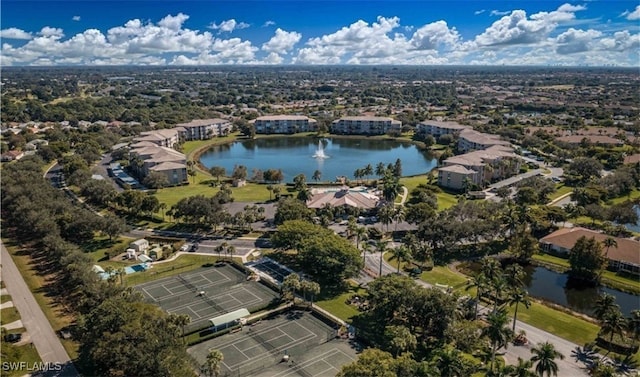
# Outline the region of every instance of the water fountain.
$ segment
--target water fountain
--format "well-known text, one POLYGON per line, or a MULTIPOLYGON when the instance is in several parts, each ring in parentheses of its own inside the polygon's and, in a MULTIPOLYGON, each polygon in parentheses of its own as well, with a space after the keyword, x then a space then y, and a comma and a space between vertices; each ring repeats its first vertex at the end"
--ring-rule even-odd
POLYGON ((330 156, 325 155, 323 147, 322 140, 319 140, 318 143, 318 148, 313 156, 314 158, 319 159, 325 159, 329 157, 330 156))

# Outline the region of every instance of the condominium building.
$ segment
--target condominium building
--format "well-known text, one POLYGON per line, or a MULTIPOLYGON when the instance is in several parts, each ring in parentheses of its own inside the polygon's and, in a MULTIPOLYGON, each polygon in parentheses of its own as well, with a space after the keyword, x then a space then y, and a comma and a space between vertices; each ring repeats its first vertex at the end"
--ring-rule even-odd
POLYGON ((402 126, 402 122, 386 117, 356 116, 344 117, 334 121, 331 128, 331 132, 335 134, 351 134, 374 135, 381 135, 393 131, 401 132, 402 126))
POLYGON ((518 173, 521 166, 521 159, 515 154, 511 148, 500 145, 496 145, 484 150, 479 150, 448 158, 443 163, 443 167, 439 168, 438 181, 440 186, 459 190, 465 187, 461 184, 468 179, 473 183, 481 187, 495 179, 502 179, 518 173))
POLYGON ((165 147, 172 148, 179 143, 179 135, 178 130, 174 129, 160 129, 158 130, 141 132, 140 136, 134 138, 134 142, 141 142, 145 141, 150 142, 156 145, 165 147))
POLYGON ((507 141, 503 140, 497 135, 482 133, 469 128, 460 131, 458 138, 458 150, 461 152, 465 152, 473 150, 481 150, 498 145, 508 146, 511 144, 507 141))
POLYGON ((448 134, 457 134, 466 129, 470 129, 470 127, 468 126, 461 125, 455 122, 446 122, 430 120, 426 120, 416 125, 416 133, 430 135, 437 139, 440 136, 448 134))
POLYGON ((141 178, 145 177, 152 171, 166 175, 169 185, 176 185, 188 182, 186 160, 185 155, 173 149, 163 146, 159 146, 155 145, 151 146, 147 145, 134 148, 130 150, 130 164, 136 171, 141 178))
POLYGON ((177 124, 174 129, 178 131, 182 140, 202 140, 209 139, 215 136, 224 136, 230 134, 232 127, 232 123, 226 119, 214 118, 212 119, 199 119, 186 123, 177 124))
POLYGON ((317 131, 317 121, 306 116, 294 115, 271 115, 269 116, 261 116, 249 122, 254 124, 255 132, 258 134, 292 134, 302 132, 312 132, 317 131))

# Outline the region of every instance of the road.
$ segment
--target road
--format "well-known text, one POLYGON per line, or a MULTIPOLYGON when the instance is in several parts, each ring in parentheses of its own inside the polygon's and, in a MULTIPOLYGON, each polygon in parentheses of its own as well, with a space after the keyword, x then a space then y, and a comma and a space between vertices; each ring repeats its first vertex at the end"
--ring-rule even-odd
POLYGON ((80 376, 67 353, 43 312, 32 294, 5 246, 0 242, 2 266, 2 277, 8 291, 11 296, 15 306, 19 312, 24 326, 41 358, 42 362, 52 365, 62 365, 61 371, 50 371, 43 375, 50 376, 80 376))

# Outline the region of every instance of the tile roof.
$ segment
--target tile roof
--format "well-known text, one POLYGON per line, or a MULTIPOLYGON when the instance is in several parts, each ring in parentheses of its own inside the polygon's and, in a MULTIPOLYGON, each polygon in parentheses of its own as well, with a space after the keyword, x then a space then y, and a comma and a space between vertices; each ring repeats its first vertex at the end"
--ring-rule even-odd
POLYGON ((455 165, 450 165, 438 168, 439 171, 447 172, 451 172, 463 174, 472 174, 476 173, 474 170, 468 169, 461 165, 453 164, 455 165))
POLYGON ((306 203, 309 208, 321 208, 328 204, 333 207, 346 206, 354 207, 364 209, 371 209, 376 207, 379 202, 379 198, 375 195, 363 192, 352 191, 348 189, 342 189, 338 191, 327 191, 314 193, 313 197, 306 203))
MULTIPOLYGON (((562 228, 542 238, 540 242, 547 243, 569 250, 572 248, 580 237, 594 238, 600 242, 611 236, 595 231, 580 227, 562 228)), ((634 264, 640 266, 640 242, 631 239, 623 238, 613 237, 617 243, 617 247, 610 247, 607 257, 611 260, 621 261, 634 264)))
POLYGON ((187 123, 181 123, 176 125, 176 127, 195 127, 212 125, 217 124, 221 124, 230 123, 230 121, 226 119, 216 118, 213 118, 209 119, 197 119, 187 123))

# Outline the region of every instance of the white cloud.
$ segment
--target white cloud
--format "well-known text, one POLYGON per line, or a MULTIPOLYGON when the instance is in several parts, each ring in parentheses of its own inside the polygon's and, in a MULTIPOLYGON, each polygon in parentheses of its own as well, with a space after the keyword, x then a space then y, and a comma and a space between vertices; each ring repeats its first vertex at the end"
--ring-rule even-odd
POLYGON ((59 28, 55 28, 47 26, 44 26, 38 34, 44 37, 52 37, 58 39, 63 37, 64 35, 63 30, 59 28))
POLYGON ((620 15, 624 17, 628 20, 639 20, 640 18, 640 5, 636 6, 635 10, 630 12, 630 11, 627 10, 620 15))
POLYGON ((511 13, 511 11, 504 11, 492 10, 490 13, 491 16, 503 16, 507 15, 511 13))
POLYGON ((555 51, 560 54, 573 54, 592 50, 597 39, 602 36, 602 32, 595 30, 579 30, 571 28, 556 37, 557 46, 555 51))
POLYGON ((81 16, 77 15, 75 16, 73 16, 72 19, 73 21, 77 21, 76 22, 81 20, 81 16))
POLYGON ((33 38, 32 34, 23 30, 13 27, 10 28, 1 30, 0 31, 0 38, 5 39, 6 39, 29 40, 33 38))
POLYGON ((236 30, 244 29, 250 27, 250 25, 246 23, 242 22, 238 22, 234 19, 230 19, 222 22, 220 24, 212 23, 209 26, 210 29, 219 30, 220 33, 227 32, 232 32, 236 30))
POLYGON ((267 42, 262 45, 262 50, 269 52, 274 52, 280 54, 286 53, 292 49, 294 45, 300 41, 302 36, 300 33, 294 32, 288 32, 281 29, 277 28, 273 37, 267 42))
POLYGON ((274 52, 272 52, 264 59, 264 63, 267 64, 282 64, 284 61, 283 57, 278 54, 274 52))
POLYGON ((276 22, 275 22, 271 20, 267 20, 262 26, 263 27, 267 27, 276 25, 276 22))
POLYGON ((181 29, 183 24, 190 16, 180 13, 176 16, 168 15, 157 23, 159 27, 164 28, 175 31, 181 29))
POLYGON ((417 50, 432 50, 436 49, 441 45, 453 46, 457 44, 461 38, 459 34, 455 28, 449 28, 446 22, 441 20, 424 26, 416 30, 411 39, 410 42, 417 50))
POLYGON ((482 10, 478 10, 474 12, 474 15, 479 15, 484 13, 487 11, 484 9, 480 9, 482 10))

